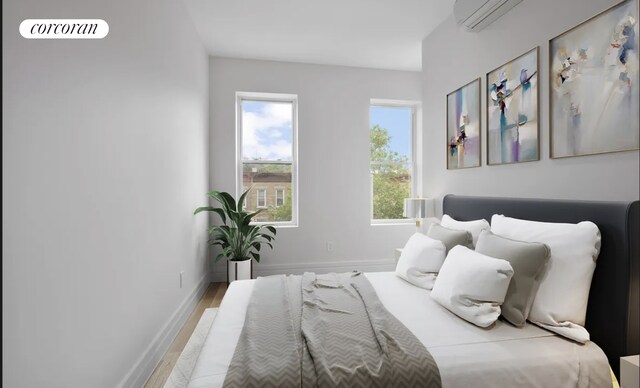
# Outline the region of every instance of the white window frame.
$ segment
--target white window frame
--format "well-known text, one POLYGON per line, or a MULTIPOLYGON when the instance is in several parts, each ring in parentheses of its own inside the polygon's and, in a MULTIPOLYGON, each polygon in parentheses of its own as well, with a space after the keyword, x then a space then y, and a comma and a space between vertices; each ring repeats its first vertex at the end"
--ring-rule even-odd
POLYGON ((278 188, 275 188, 275 201, 274 206, 277 207, 283 206, 286 202, 286 188, 280 188, 282 187, 278 188), (280 205, 278 205, 278 192, 281 191, 282 193, 282 204, 280 205))
POLYGON ((267 208, 267 190, 265 189, 256 189, 256 208, 261 209, 267 208), (265 204, 261 205, 260 204, 261 195, 260 197, 261 192, 264 196, 264 203, 265 204))
POLYGON ((243 92, 236 92, 236 159, 237 163, 236 168, 236 192, 238 197, 243 193, 243 171, 242 148, 242 102, 246 100, 251 101, 274 102, 287 102, 292 103, 292 162, 276 161, 251 161, 250 164, 290 164, 292 177, 291 181, 292 199, 292 221, 251 222, 254 224, 268 224, 277 227, 297 227, 299 222, 298 211, 298 103, 298 97, 294 94, 243 92))
MULTIPOLYGON (((421 133, 422 123, 422 105, 421 101, 405 100, 375 99, 371 99, 370 103, 370 107, 410 108, 412 113, 411 128, 411 140, 410 155, 411 197, 421 197, 422 189, 422 173, 421 164, 417 161, 422 160, 422 137, 421 133)), ((392 219, 373 219, 373 181, 371 173, 369 178, 370 186, 369 194, 370 210, 370 219, 371 225, 401 225, 412 224, 416 221, 410 218, 392 219)), ((371 120, 371 115, 369 109, 369 132, 372 125, 371 120)), ((369 159, 369 168, 371 165, 371 156, 369 159)))

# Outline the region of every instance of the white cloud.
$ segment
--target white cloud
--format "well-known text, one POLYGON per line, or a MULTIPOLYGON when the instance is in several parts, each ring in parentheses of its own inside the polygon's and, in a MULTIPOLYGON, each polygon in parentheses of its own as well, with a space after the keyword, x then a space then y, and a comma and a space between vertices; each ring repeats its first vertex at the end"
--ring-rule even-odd
POLYGON ((265 103, 262 109, 256 112, 243 112, 242 120, 243 128, 243 156, 250 159, 291 160, 292 158, 291 130, 292 120, 292 104, 284 103, 265 103), (286 132, 290 133, 286 137, 286 132))

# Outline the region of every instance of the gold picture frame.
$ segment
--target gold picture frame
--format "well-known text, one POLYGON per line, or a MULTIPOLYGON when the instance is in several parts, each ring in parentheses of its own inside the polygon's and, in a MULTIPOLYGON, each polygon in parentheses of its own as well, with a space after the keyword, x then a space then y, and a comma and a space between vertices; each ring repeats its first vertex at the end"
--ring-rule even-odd
POLYGON ((447 144, 446 163, 448 170, 481 167, 481 141, 482 137, 481 118, 481 79, 478 77, 450 93, 446 97, 446 140, 447 144))
POLYGON ((624 0, 549 40, 549 156, 553 159, 640 150, 639 108, 640 104, 638 70, 638 0, 624 0), (635 39, 626 39, 631 30, 635 35, 635 39), (636 56, 629 62, 628 54, 636 56), (635 45, 630 49, 626 44, 635 45))
POLYGON ((539 79, 539 45, 521 55, 490 71, 486 75, 486 109, 487 165, 513 164, 540 160, 540 117, 539 100, 540 96, 539 79))

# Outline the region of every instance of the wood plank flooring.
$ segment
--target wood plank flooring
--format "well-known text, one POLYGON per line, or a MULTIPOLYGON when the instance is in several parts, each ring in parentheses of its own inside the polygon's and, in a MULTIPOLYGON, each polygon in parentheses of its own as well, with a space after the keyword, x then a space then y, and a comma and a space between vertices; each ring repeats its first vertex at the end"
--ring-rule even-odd
POLYGON ((167 380, 181 353, 192 334, 205 309, 209 308, 218 307, 227 289, 227 283, 211 283, 207 290, 186 322, 174 340, 158 365, 146 383, 144 388, 162 388, 167 380))

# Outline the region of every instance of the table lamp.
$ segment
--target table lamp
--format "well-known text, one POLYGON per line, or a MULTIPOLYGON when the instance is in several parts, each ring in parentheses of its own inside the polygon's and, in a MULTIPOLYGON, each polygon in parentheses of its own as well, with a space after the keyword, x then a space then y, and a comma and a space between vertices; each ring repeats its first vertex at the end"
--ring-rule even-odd
POLYGON ((429 203, 429 198, 404 198, 403 214, 404 218, 414 218, 416 221, 416 230, 420 231, 422 219, 428 216, 427 208, 429 203))

